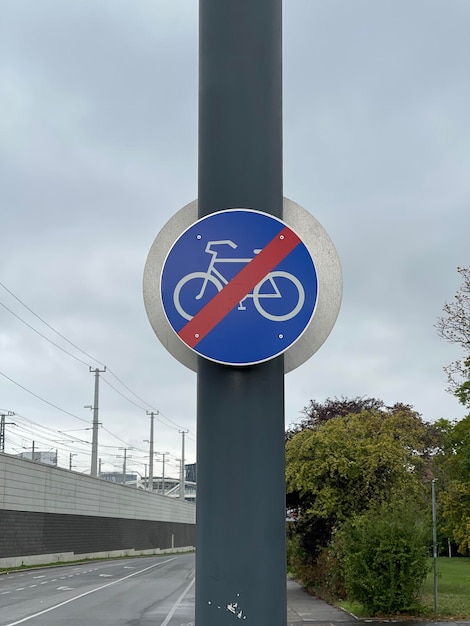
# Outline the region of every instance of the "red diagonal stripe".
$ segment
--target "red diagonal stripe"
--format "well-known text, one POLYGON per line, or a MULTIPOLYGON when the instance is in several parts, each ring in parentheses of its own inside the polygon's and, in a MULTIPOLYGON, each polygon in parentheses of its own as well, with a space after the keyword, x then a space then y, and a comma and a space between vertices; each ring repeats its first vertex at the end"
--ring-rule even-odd
POLYGON ((219 292, 179 331, 178 335, 188 346, 194 347, 273 269, 302 241, 289 227, 284 227, 265 247, 262 251, 258 254, 219 292))

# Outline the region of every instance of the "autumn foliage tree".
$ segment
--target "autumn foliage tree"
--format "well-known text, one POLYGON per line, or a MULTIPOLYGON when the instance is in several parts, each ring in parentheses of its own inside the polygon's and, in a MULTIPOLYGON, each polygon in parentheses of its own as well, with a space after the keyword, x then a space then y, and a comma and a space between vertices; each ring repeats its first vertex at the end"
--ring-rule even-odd
POLYGON ((436 324, 437 334, 447 341, 460 346, 463 351, 463 357, 457 360, 444 368, 447 374, 449 385, 449 391, 455 394, 464 405, 470 407, 470 267, 460 267, 456 269, 463 279, 461 286, 450 303, 446 303, 443 308, 444 315, 439 318, 436 324))
MULTIPOLYGON (((441 514, 443 522, 443 529, 456 544, 459 552, 464 555, 470 555, 470 414, 461 421, 440 420, 437 424, 443 435, 443 444, 436 458, 436 469, 439 473, 439 497, 441 514)), ((458 271, 462 279, 462 284, 451 302, 444 305, 443 310, 444 315, 438 319, 436 326, 438 334, 447 341, 461 347, 464 356, 445 367, 449 384, 449 391, 453 393, 463 405, 470 409, 470 268, 459 267, 458 271)))

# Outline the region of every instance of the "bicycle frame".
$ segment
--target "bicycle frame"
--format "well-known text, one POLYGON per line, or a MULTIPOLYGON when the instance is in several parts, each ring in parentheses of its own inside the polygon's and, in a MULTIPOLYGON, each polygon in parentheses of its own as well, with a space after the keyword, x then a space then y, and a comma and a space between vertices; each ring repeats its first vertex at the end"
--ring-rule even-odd
MULTIPOLYGON (((211 259, 208 266, 206 274, 208 276, 212 275, 218 278, 224 286, 229 282, 215 266, 216 264, 229 263, 250 263, 254 257, 248 258, 220 258, 217 251, 212 249, 212 246, 217 245, 227 245, 234 249, 238 247, 232 240, 221 240, 217 241, 211 241, 207 243, 205 252, 211 255, 211 259)), ((260 297, 282 297, 275 283, 268 275, 270 282, 275 290, 275 294, 260 295, 260 297)), ((206 278, 203 282, 200 293, 195 297, 200 300, 203 296, 208 283, 209 278, 206 278)), ((242 303, 245 299, 249 297, 253 298, 253 293, 250 293, 239 303, 238 310, 246 310, 242 303)), ((256 256, 262 249, 254 249, 253 251, 256 256)))

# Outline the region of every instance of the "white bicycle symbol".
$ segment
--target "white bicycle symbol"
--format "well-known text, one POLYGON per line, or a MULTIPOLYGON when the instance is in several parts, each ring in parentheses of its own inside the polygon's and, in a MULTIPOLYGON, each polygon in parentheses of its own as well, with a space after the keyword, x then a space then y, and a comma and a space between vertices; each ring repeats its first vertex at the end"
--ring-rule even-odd
MULTIPOLYGON (((248 298, 252 298, 255 308, 264 318, 274 321, 286 321, 296 316, 302 308, 305 301, 305 293, 301 282, 293 275, 285 271, 276 270, 268 273, 254 288, 253 292, 248 294, 240 301, 237 310, 247 310, 243 303, 248 298), (289 312, 278 315, 270 313, 263 308, 261 301, 265 299, 279 299, 283 297, 276 282, 278 278, 286 279, 295 285, 297 293, 297 301, 294 307, 289 312), (266 286, 270 289, 267 293, 262 290, 266 286)), ((204 251, 212 256, 207 271, 199 271, 190 273, 184 276, 177 284, 174 291, 173 299, 175 307, 180 315, 189 321, 194 317, 181 306, 180 295, 185 285, 192 281, 202 281, 201 287, 194 300, 202 300, 209 283, 213 284, 219 293, 229 282, 215 266, 216 264, 229 263, 248 263, 254 258, 221 258, 212 246, 227 245, 234 249, 238 247, 232 240, 209 241, 204 251)), ((254 249, 254 255, 258 254, 262 250, 254 249)))

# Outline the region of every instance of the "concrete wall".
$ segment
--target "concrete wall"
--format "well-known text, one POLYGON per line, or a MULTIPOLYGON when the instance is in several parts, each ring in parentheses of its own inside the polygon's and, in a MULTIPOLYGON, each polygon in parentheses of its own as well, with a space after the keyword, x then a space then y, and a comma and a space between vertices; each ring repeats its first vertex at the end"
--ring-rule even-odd
POLYGON ((65 470, 0 453, 0 566, 7 567, 23 563, 60 561, 97 554, 106 555, 149 553, 157 551, 194 547, 195 523, 195 505, 65 470))

